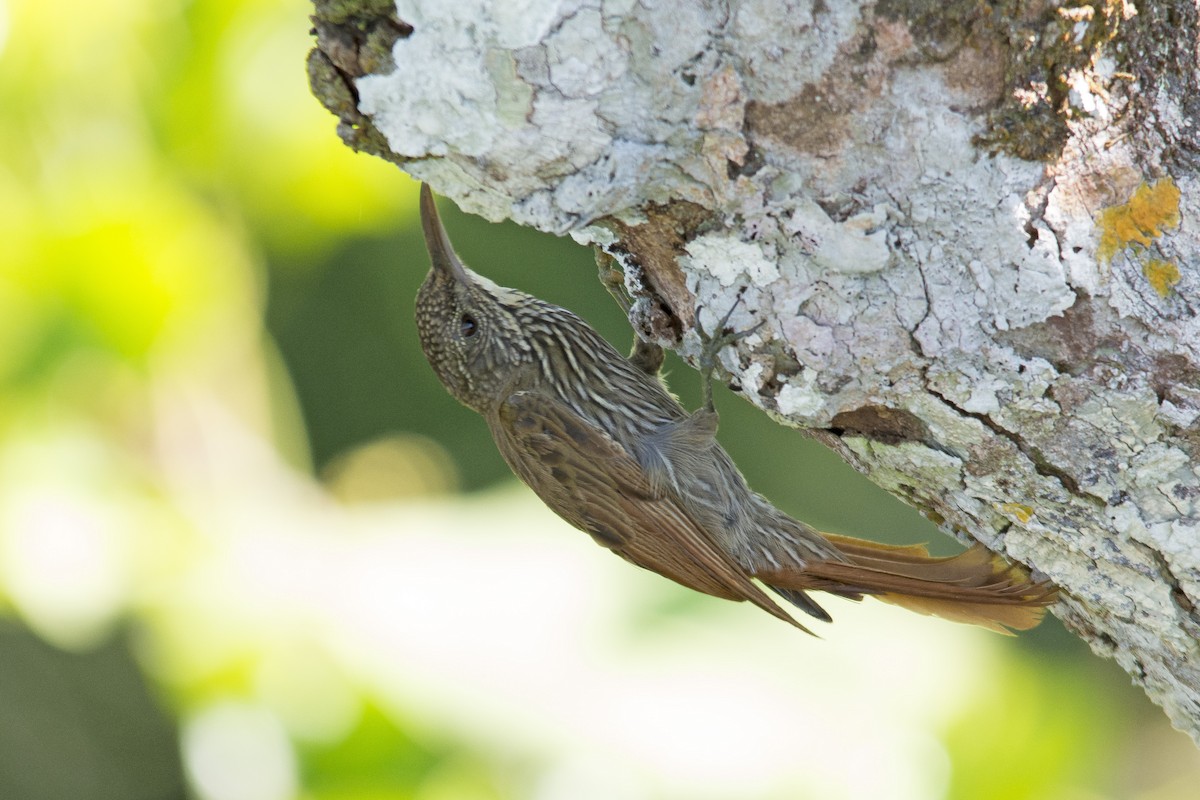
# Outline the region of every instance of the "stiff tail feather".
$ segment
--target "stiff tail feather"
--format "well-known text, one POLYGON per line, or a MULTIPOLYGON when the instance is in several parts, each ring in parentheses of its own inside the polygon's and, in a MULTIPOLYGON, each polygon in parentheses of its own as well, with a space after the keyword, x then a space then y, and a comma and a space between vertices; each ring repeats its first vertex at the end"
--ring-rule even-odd
POLYGON ((932 558, 922 545, 892 546, 831 534, 823 534, 845 557, 845 561, 812 561, 801 567, 783 567, 759 572, 756 577, 789 599, 810 590, 822 591, 857 600, 866 595, 918 612, 954 621, 978 625, 1002 633, 1030 629, 1040 623, 1046 607, 1056 599, 1056 588, 1046 582, 1032 582, 1023 567, 1011 564, 978 544, 957 556, 932 558))

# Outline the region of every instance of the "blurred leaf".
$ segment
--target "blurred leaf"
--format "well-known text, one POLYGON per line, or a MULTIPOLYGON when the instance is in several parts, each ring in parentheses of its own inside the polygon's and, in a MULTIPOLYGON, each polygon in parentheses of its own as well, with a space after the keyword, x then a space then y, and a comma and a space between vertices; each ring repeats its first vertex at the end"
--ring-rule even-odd
POLYGON ((426 743, 419 743, 403 731, 377 707, 368 704, 363 710, 358 724, 348 736, 330 747, 307 746, 300 750, 305 785, 312 800, 406 800, 415 796, 418 789, 431 773, 452 751, 445 748, 432 748, 426 743))

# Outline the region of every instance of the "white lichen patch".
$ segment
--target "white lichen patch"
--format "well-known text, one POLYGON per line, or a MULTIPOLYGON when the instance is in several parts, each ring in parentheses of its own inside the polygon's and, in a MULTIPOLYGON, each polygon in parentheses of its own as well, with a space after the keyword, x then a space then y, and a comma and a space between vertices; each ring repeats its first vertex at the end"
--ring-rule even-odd
POLYGON ((955 407, 970 414, 995 415, 1005 409, 1014 395, 1021 395, 1027 389, 1039 396, 1049 384, 1049 375, 1040 376, 1031 386, 1014 385, 1008 369, 1016 359, 1011 352, 1000 348, 986 348, 978 357, 958 359, 951 364, 939 363, 930 366, 926 373, 927 386, 955 407))
POLYGON ((1140 510, 1144 518, 1151 523, 1186 519, 1196 521, 1200 520, 1200 474, 1186 452, 1162 442, 1155 442, 1149 445, 1130 461, 1129 468, 1121 474, 1121 487, 1137 497, 1140 510))
POLYGON ((817 81, 833 62, 838 46, 856 34, 860 14, 854 3, 835 3, 819 4, 815 0, 763 0, 759 2, 734 4, 733 29, 735 33, 731 43, 735 47, 738 58, 746 64, 751 87, 756 95, 768 102, 778 102, 788 99, 793 88, 817 81), (817 14, 818 5, 823 13, 817 14))
POLYGON ((842 223, 835 222, 816 202, 801 197, 790 217, 782 223, 783 230, 796 240, 821 269, 838 272, 867 273, 880 271, 888 265, 889 255, 886 230, 882 228, 888 217, 882 205, 869 213, 860 214, 842 223))
POLYGON ((477 0, 448 4, 435 0, 403 0, 397 13, 414 31, 393 44, 394 72, 358 78, 359 108, 383 135, 394 153, 418 160, 405 167, 415 175, 435 180, 434 189, 467 206, 464 189, 486 186, 494 193, 472 205, 492 218, 505 217, 548 231, 566 233, 647 202, 664 203, 680 199, 701 203, 713 199, 705 184, 726 180, 727 165, 743 158, 748 148, 734 124, 743 118, 740 88, 710 42, 722 32, 726 11, 703 4, 644 4, 622 0, 524 0, 502 3, 477 0), (431 155, 456 164, 451 174, 422 162, 431 155), (711 124, 693 130, 690 126, 701 117, 711 124), (507 209, 494 205, 507 195, 507 209))
POLYGON ((799 360, 803 363, 818 369, 827 363, 835 347, 835 338, 832 330, 815 322, 807 316, 778 313, 778 317, 786 340, 791 343, 799 360))
POLYGON ((1006 429, 1021 430, 1036 426, 1038 420, 1059 415, 1061 408, 1050 395, 1050 389, 1060 375, 1051 364, 1040 358, 1022 358, 1005 346, 991 345, 982 348, 978 355, 957 359, 952 363, 935 363, 926 370, 927 386, 956 407, 968 413, 988 415, 1006 429), (1019 375, 1021 380, 1014 380, 1012 375, 1019 375))
POLYGON ((425 70, 418 81, 401 68, 388 75, 368 75, 358 79, 359 110, 370 117, 386 138, 393 152, 405 156, 445 155, 453 151, 475 156, 487 153, 497 137, 497 93, 485 61, 486 48, 479 39, 481 30, 466 24, 483 3, 466 1, 452 14, 424 14, 419 2, 401 10, 402 18, 419 20, 419 28, 413 35, 396 41, 393 52, 397 63, 439 64, 439 70, 425 70))
POLYGON ((622 48, 604 29, 603 18, 599 8, 584 8, 565 19, 560 26, 545 42, 551 85, 566 97, 593 97, 621 78, 627 68, 627 58, 622 48))
POLYGON ((1189 428, 1200 419, 1200 389, 1182 386, 1174 386, 1172 391, 1179 403, 1165 397, 1159 407, 1159 415, 1164 421, 1183 429, 1189 428))
POLYGON ((752 394, 756 394, 761 391, 763 384, 763 377, 766 368, 761 362, 753 360, 751 364, 740 372, 739 381, 741 385, 743 393, 752 394))
POLYGON ((825 406, 827 399, 824 394, 816 385, 816 372, 807 370, 799 375, 791 377, 779 392, 776 398, 776 408, 779 414, 793 420, 802 420, 816 417, 825 406))
POLYGON ((930 386, 953 403, 956 407, 973 414, 991 414, 1000 410, 1001 406, 998 393, 1008 389, 1007 382, 980 369, 978 364, 969 362, 959 362, 957 369, 951 372, 938 369, 929 372, 930 386))
MULTIPOLYGON (((1153 526, 1149 531, 1154 542, 1168 559, 1179 581, 1187 581, 1194 587, 1200 584, 1200 554, 1194 546, 1195 541, 1200 541, 1200 515, 1194 515, 1187 518, 1174 520, 1170 523, 1153 526)), ((1194 596, 1198 593, 1189 591, 1189 596, 1194 596)))
POLYGON ((1076 409, 1075 416, 1105 433, 1107 439, 1122 446, 1129 454, 1140 452, 1148 443, 1156 441, 1163 431, 1157 417, 1157 404, 1152 394, 1147 392, 1126 394, 1117 390, 1090 398, 1076 409))
POLYGON ((1028 326, 1058 314, 1075 304, 1076 295, 1067 282, 1067 277, 1052 232, 1044 225, 1033 228, 1041 233, 1017 265, 1011 294, 1000 294, 995 323, 998 330, 1006 330, 1028 326))
POLYGON ((911 486, 911 477, 915 471, 935 476, 932 484, 941 487, 941 493, 956 492, 962 488, 962 461, 953 455, 926 447, 917 442, 902 442, 892 445, 883 445, 861 436, 848 436, 843 440, 847 448, 862 462, 872 464, 872 481, 894 493, 906 493, 902 487, 911 486))
POLYGON ((562 213, 570 215, 565 221, 566 226, 574 224, 580 219, 587 219, 596 211, 597 185, 607 186, 606 203, 618 208, 628 208, 637 204, 645 194, 638 186, 638 176, 653 168, 666 157, 666 148, 660 145, 650 145, 634 142, 616 141, 608 144, 604 153, 581 169, 563 178, 552 194, 554 206, 562 213))
POLYGON ((774 260, 766 257, 760 244, 743 241, 728 233, 712 233, 699 236, 686 245, 686 255, 679 259, 686 272, 708 275, 716 279, 722 287, 729 287, 744 279, 754 286, 763 287, 779 279, 779 271, 774 260))
POLYGON ((1000 205, 1017 206, 1006 221, 999 210, 988 214, 993 218, 950 235, 939 244, 930 247, 924 271, 931 312, 915 333, 927 353, 934 356, 951 348, 970 351, 984 345, 994 332, 1023 328, 1062 313, 1076 301, 1076 294, 1070 285, 1052 232, 1042 225, 1041 232, 1030 244, 1021 233, 1028 214, 1015 195, 1008 195, 1000 205), (955 270, 956 260, 964 266, 955 270))

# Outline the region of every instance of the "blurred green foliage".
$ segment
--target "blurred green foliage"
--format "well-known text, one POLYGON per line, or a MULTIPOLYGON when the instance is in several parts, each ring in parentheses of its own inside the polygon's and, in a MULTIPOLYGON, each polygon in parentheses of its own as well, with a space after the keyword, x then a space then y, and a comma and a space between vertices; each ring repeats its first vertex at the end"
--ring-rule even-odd
POLYGON ((45 643, 8 619, 0 622, 0 703, 5 719, 0 725, 0 787, 6 797, 28 800, 162 800, 185 797, 186 791, 172 724, 148 693, 143 677, 129 656, 127 635, 118 634, 99 647, 80 654, 65 653, 45 643))
MULTIPOLYGON (((73 2, 0 2, 0 454, 0 611, 10 617, 0 636, 0 797, 169 797, 183 792, 182 747, 191 796, 354 800, 530 797, 548 758, 491 752, 483 741, 419 722, 337 651, 340 628, 295 622, 308 597, 274 588, 269 570, 233 581, 252 535, 280 528, 276 553, 323 539, 302 530, 316 486, 265 467, 275 456, 334 485, 350 454, 382 441, 374 463, 410 476, 393 483, 396 496, 458 484, 470 492, 512 481, 479 418, 454 404, 437 383, 417 348, 410 304, 427 267, 415 219, 415 186, 391 165, 349 152, 336 138, 334 122, 307 93, 303 60, 309 45, 305 4, 272 0, 109 0, 73 2), (255 793, 237 795, 218 766, 241 760, 255 793)), ((1055 623, 993 651, 997 680, 943 727, 949 798, 1191 797, 1178 775, 1200 776, 1194 752, 1184 747, 1171 775, 1149 774, 1128 757, 1130 738, 1166 738, 1165 722, 1113 664, 1095 661, 1055 623)), ((858 477, 833 456, 723 391, 721 438, 758 489, 817 526, 896 541, 930 540, 945 553, 955 548, 913 512, 858 477)), ((447 223, 464 258, 491 277, 576 310, 622 348, 629 328, 596 280, 590 253, 565 240, 463 217, 447 206, 447 223)), ((666 587, 632 629, 631 641, 650 647, 684 619, 710 613, 711 601, 666 587)), ((671 384, 692 406, 699 379, 672 360, 671 384)), ((321 499, 322 529, 358 524, 360 516, 327 510, 321 499)), ((651 779, 636 797, 673 796, 651 779)), ((348 594, 353 577, 337 576, 331 597, 348 594)))

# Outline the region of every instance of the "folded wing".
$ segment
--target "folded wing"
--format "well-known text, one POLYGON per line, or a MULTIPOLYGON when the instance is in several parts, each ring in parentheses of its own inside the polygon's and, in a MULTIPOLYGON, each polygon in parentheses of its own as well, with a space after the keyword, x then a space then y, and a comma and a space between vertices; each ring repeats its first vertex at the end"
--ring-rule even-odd
POLYGON ((804 629, 751 580, 743 568, 699 527, 675 499, 647 475, 635 458, 610 436, 559 401, 536 392, 515 392, 501 405, 492 428, 500 450, 512 468, 555 512, 625 559, 700 592, 730 600, 748 600, 769 613, 804 629))

